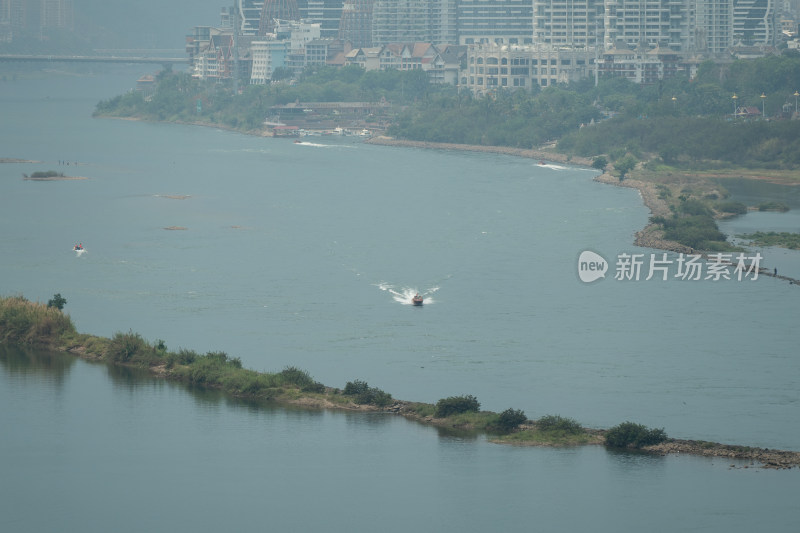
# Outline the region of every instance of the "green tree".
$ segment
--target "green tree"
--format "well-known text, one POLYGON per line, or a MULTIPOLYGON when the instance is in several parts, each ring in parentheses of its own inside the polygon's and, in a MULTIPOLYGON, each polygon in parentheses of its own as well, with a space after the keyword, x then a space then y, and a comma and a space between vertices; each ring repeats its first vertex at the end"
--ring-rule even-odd
POLYGON ((606 157, 602 156, 598 156, 593 159, 592 163, 592 167, 602 171, 603 170, 605 169, 608 164, 606 157))
POLYGON ((53 298, 49 300, 47 306, 50 307, 54 307, 60 310, 62 310, 68 301, 62 297, 60 293, 56 293, 53 298))
POLYGON ((620 173, 619 178, 621 182, 629 172, 634 169, 637 163, 636 157, 635 159, 631 154, 627 154, 622 158, 616 162, 615 161, 614 168, 620 173))

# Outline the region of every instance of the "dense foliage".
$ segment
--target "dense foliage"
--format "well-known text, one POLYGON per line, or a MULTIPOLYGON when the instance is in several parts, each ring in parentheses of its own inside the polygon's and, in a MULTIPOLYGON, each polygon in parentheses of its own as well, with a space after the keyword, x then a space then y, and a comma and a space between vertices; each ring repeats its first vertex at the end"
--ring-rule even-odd
POLYGON ((640 154, 651 153, 659 156, 665 164, 701 167, 703 162, 712 162, 716 166, 722 164, 766 168, 797 168, 800 164, 800 121, 758 121, 748 122, 725 120, 722 116, 698 117, 679 117, 635 118, 622 116, 566 135, 558 144, 559 150, 586 156, 602 153, 613 154, 622 147, 624 151, 640 154))
POLYGON ((64 314, 58 307, 31 302, 22 297, 0 298, 0 342, 6 342, 20 344, 49 344, 66 335, 75 334, 75 328, 68 315, 64 314))
POLYGON ((358 67, 321 67, 307 70, 297 81, 284 81, 267 85, 247 85, 236 95, 224 84, 198 80, 185 73, 163 71, 157 77, 156 91, 146 98, 142 91, 133 91, 97 103, 95 116, 137 117, 151 120, 211 123, 247 131, 261 128, 272 107, 298 101, 305 102, 361 101, 376 102, 385 99, 395 105, 403 105, 425 97, 436 91, 455 91, 452 86, 431 86, 423 71, 365 71, 358 67))
POLYGON ((522 91, 498 93, 495 97, 474 98, 467 93, 437 95, 418 103, 399 116, 388 132, 392 136, 423 141, 530 148, 557 138, 585 123, 598 119, 602 116, 588 95, 558 87, 551 87, 533 94, 522 91))
POLYGON ((563 417, 559 415, 547 415, 540 418, 536 421, 537 428, 541 431, 558 431, 566 433, 582 433, 584 430, 578 422, 571 418, 563 417))
POLYGON ((742 238, 750 240, 757 246, 778 246, 796 250, 800 250, 800 233, 778 232, 756 232, 756 233, 741 235, 742 238))
POLYGON ((509 432, 517 428, 521 424, 526 423, 527 418, 523 411, 510 408, 502 412, 501 412, 496 423, 496 428, 502 432, 509 432))
POLYGON ((443 418, 457 414, 471 412, 478 412, 480 408, 480 404, 474 395, 465 395, 463 396, 455 396, 441 399, 436 403, 434 416, 438 418, 443 418))
POLYGON ((667 436, 663 428, 659 429, 654 429, 648 428, 644 425, 631 422, 624 422, 608 430, 606 434, 606 445, 610 447, 621 448, 629 447, 638 448, 645 446, 654 445, 667 440, 667 436))
POLYGON ((727 165, 790 169, 800 167, 800 121, 733 119, 734 108, 747 106, 764 111, 770 117, 785 116, 794 110, 794 93, 800 85, 800 54, 785 51, 784 55, 718 65, 710 61, 701 65, 695 78, 678 77, 643 87, 621 78, 602 78, 596 87, 592 79, 530 92, 502 90, 490 95, 475 97, 452 86, 431 84, 423 71, 367 71, 355 66, 342 68, 320 67, 308 70, 296 80, 287 80, 284 71, 277 72, 282 80, 268 85, 247 85, 236 95, 224 84, 199 81, 184 73, 161 72, 155 93, 146 99, 138 90, 98 103, 97 115, 132 116, 154 120, 206 122, 244 130, 260 129, 272 106, 293 102, 338 101, 389 101, 397 114, 387 133, 399 138, 425 141, 530 148, 557 140, 560 152, 586 156, 607 155, 612 162, 629 155, 641 160, 647 154, 658 156, 668 165, 697 167, 727 165))
POLYGON ((382 407, 390 404, 393 396, 375 387, 370 387, 366 381, 357 380, 347 383, 343 391, 344 395, 354 397, 356 403, 366 405, 374 405, 382 407))

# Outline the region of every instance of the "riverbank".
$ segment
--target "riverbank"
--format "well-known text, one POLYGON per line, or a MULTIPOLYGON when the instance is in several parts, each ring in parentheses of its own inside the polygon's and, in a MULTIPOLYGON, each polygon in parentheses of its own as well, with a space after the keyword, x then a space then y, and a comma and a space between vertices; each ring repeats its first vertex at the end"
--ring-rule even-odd
POLYGON ((588 158, 569 156, 545 149, 527 149, 498 146, 470 145, 447 143, 401 140, 386 136, 375 136, 364 141, 364 143, 390 146, 420 148, 427 149, 464 151, 503 154, 545 161, 574 164, 580 166, 591 166, 592 160, 588 158))
MULTIPOLYGON (((54 306, 31 302, 20 296, 0 297, 0 342, 63 352, 89 361, 145 369, 152 377, 220 391, 233 397, 309 408, 375 412, 398 415, 421 424, 437 427, 447 431, 486 435, 492 442, 523 446, 559 446, 606 445, 606 435, 616 431, 581 427, 576 421, 556 416, 545 416, 537 420, 528 420, 521 411, 509 410, 501 414, 477 410, 479 405, 474 397, 443 398, 436 405, 393 399, 391 395, 358 381, 349 383, 343 390, 316 382, 304 371, 289 366, 279 373, 260 372, 242 368, 239 358, 230 358, 223 352, 211 352, 201 355, 189 350, 168 351, 162 341, 152 345, 135 333, 119 334, 110 339, 77 332, 69 316, 54 306), (474 402, 475 409, 440 410, 440 404, 457 405, 466 400, 474 402), (503 423, 511 417, 512 423, 503 423), (347 391, 358 388, 360 392, 347 391)), ((663 455, 688 454, 750 462, 765 468, 788 469, 800 466, 800 452, 764 449, 707 442, 670 439, 663 434, 660 444, 635 448, 643 452, 663 455)))

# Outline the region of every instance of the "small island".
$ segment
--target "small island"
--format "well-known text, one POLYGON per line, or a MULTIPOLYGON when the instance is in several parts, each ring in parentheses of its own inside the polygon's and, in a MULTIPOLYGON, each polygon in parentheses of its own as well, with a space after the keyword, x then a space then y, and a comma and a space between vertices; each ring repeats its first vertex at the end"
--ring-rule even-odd
POLYGON ((51 170, 47 171, 37 171, 29 175, 23 174, 23 180, 40 181, 51 181, 74 180, 86 180, 86 177, 77 177, 67 176, 61 173, 51 170))
POLYGON ((472 395, 443 398, 433 404, 396 400, 390 394, 359 380, 348 382, 343 389, 326 386, 316 381, 305 371, 291 366, 275 373, 254 371, 243 367, 240 359, 221 352, 198 353, 187 349, 169 351, 162 339, 152 344, 135 333, 117 333, 110 339, 77 332, 69 316, 61 311, 67 302, 59 293, 46 304, 32 302, 21 296, 0 297, 0 342, 63 352, 88 360, 145 369, 154 377, 222 391, 233 397, 318 408, 380 412, 395 414, 420 423, 467 434, 484 434, 491 442, 521 446, 566 446, 603 445, 610 448, 635 450, 659 455, 687 454, 750 462, 742 468, 753 466, 775 469, 789 469, 800 466, 800 452, 720 444, 715 442, 670 439, 664 430, 627 421, 609 429, 584 428, 576 420, 551 414, 531 421, 521 410, 510 408, 500 413, 480 410, 480 402, 472 395))

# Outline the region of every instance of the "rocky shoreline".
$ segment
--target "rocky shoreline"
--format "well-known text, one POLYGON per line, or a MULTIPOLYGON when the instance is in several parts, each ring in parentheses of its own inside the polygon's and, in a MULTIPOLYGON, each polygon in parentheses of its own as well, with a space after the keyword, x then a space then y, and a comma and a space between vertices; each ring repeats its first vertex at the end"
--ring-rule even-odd
POLYGON ((749 465, 742 465, 731 464, 731 468, 740 468, 759 467, 767 469, 790 469, 800 466, 800 452, 747 447, 721 444, 703 441, 670 439, 660 444, 643 448, 645 452, 663 455, 677 455, 684 454, 696 456, 713 457, 741 461, 750 461, 749 465))

